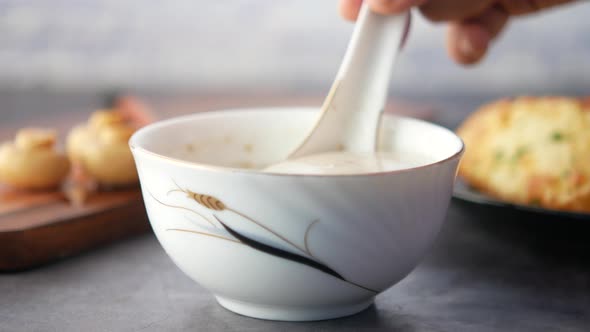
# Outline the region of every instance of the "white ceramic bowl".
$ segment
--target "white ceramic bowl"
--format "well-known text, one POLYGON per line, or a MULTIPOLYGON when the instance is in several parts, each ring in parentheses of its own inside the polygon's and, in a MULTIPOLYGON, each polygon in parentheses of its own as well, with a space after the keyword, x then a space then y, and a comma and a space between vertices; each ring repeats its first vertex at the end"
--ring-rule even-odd
POLYGON ((367 308, 377 295, 404 278, 418 263, 434 240, 445 217, 457 168, 463 149, 462 141, 450 130, 418 120, 388 116, 383 119, 380 134, 380 149, 384 151, 420 153, 432 160, 427 165, 398 171, 353 175, 283 175, 230 167, 234 165, 260 166, 283 160, 312 126, 319 113, 314 109, 290 108, 269 108, 201 113, 152 124, 138 131, 130 142, 137 166, 146 207, 152 227, 163 248, 181 270, 213 293, 223 307, 243 315, 274 320, 319 320, 349 315, 367 308))

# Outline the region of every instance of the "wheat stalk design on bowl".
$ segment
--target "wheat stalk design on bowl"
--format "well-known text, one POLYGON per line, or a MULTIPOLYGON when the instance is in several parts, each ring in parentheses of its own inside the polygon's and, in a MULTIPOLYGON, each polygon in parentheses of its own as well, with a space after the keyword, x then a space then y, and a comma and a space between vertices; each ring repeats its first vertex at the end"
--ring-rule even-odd
MULTIPOLYGON (((300 264, 302 264, 325 273, 350 284, 374 293, 379 292, 361 285, 347 279, 314 256, 308 246, 308 240, 309 234, 313 226, 319 222, 319 218, 313 221, 307 226, 304 236, 304 246, 298 245, 283 235, 260 222, 230 207, 214 196, 200 193, 181 187, 173 180, 175 187, 167 192, 167 196, 174 193, 184 193, 189 200, 196 203, 207 210, 212 213, 213 220, 194 209, 181 205, 170 204, 163 201, 155 196, 148 190, 149 195, 159 204, 169 208, 182 210, 190 212, 196 215, 213 227, 223 229, 232 237, 215 234, 202 230, 198 230, 175 228, 169 228, 165 231, 183 232, 206 236, 239 244, 246 246, 260 252, 300 264), (231 212, 256 225, 295 249, 302 254, 298 254, 285 250, 257 241, 243 234, 231 227, 215 213, 223 211, 231 212)), ((197 223, 196 227, 201 227, 197 223)))

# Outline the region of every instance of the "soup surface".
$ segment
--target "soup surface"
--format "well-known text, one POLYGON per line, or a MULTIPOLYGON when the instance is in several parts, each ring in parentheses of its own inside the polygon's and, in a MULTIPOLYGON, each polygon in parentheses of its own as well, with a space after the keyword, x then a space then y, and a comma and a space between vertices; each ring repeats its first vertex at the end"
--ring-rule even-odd
POLYGON ((274 173, 297 174, 330 174, 334 175, 374 173, 385 172, 422 166, 431 163, 431 159, 421 155, 412 153, 388 153, 384 152, 370 153, 357 153, 345 151, 343 152, 330 152, 311 155, 281 162, 265 168, 265 171, 274 173))

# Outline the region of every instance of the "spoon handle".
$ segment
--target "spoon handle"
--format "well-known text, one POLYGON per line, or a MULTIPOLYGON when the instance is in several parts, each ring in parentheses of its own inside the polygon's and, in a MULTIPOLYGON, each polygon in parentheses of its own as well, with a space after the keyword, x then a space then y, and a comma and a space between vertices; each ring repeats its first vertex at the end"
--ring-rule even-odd
POLYGON ((385 106, 390 78, 397 54, 407 30, 409 22, 409 14, 403 14, 395 16, 384 16, 371 11, 367 5, 363 4, 345 55, 329 94, 323 104, 320 119, 302 145, 292 154, 289 158, 299 157, 310 154, 338 150, 344 150, 356 152, 371 152, 375 151, 380 116, 385 106))

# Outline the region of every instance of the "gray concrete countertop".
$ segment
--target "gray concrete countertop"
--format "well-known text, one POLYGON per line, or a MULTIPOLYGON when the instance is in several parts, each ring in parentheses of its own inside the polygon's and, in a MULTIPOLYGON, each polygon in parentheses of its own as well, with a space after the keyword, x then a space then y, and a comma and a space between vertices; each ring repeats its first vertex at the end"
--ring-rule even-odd
POLYGON ((138 237, 36 269, 12 274, 0 274, 0 331, 301 331, 381 330, 396 331, 588 331, 590 327, 590 246, 588 239, 590 221, 559 219, 485 207, 454 201, 450 209, 447 221, 436 243, 421 265, 399 284, 377 297, 375 305, 354 316, 333 320, 301 323, 265 321, 240 316, 223 309, 207 291, 192 281, 176 268, 152 235, 138 237))

